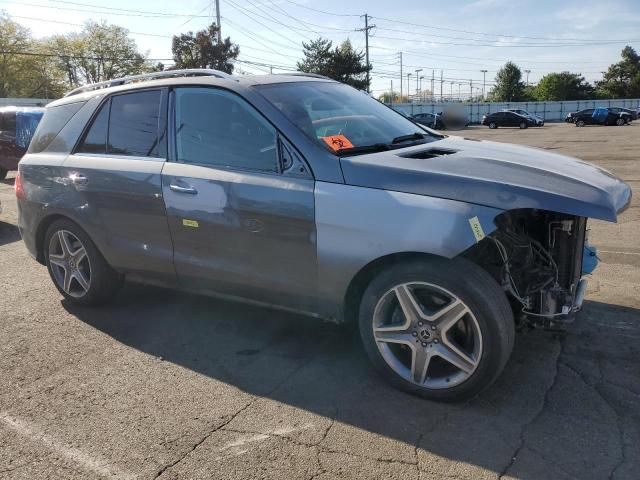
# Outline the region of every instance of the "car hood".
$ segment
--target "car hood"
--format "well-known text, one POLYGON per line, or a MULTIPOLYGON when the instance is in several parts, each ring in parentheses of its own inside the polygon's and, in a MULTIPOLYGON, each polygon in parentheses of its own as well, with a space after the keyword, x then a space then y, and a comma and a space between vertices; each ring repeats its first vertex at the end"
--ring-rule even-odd
POLYGON ((451 136, 438 141, 402 149, 342 158, 341 163, 346 183, 350 185, 404 192, 462 201, 505 210, 533 208, 616 222, 618 216, 631 202, 631 190, 627 184, 609 172, 588 162, 539 149, 451 136))

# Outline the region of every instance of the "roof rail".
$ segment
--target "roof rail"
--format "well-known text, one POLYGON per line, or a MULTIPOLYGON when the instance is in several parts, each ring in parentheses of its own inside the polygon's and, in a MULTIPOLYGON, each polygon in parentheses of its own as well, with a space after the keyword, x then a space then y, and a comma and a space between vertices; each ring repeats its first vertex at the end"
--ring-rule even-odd
POLYGON ((177 70, 169 70, 163 71, 124 77, 86 85, 75 89, 67 93, 66 97, 89 91, 118 86, 133 82, 167 78, 182 77, 209 76, 220 78, 229 78, 232 76, 222 71, 211 69, 179 69, 177 70))
POLYGON ((322 75, 313 73, 299 72, 295 72, 291 73, 279 73, 276 75, 297 76, 303 76, 317 78, 325 79, 329 80, 333 80, 333 79, 327 76, 322 75))

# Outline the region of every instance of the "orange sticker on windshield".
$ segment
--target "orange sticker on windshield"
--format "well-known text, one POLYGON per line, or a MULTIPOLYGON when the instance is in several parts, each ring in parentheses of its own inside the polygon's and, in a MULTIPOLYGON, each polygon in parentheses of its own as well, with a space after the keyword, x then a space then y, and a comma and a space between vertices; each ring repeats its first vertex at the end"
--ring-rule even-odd
POLYGON ((342 134, 337 134, 339 135, 334 135, 321 137, 325 142, 332 150, 337 151, 347 148, 353 148, 353 144, 342 134))

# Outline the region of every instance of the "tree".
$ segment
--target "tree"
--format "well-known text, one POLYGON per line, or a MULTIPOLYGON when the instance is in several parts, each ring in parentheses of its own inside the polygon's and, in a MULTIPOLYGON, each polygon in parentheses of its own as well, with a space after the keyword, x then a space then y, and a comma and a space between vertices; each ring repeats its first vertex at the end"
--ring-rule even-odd
POLYGON ((612 64, 604 74, 602 81, 597 83, 597 91, 600 96, 607 98, 636 98, 640 96, 640 56, 631 46, 627 46, 621 51, 622 60, 616 64, 612 64))
POLYGON ((593 93, 593 88, 584 78, 581 74, 572 73, 566 71, 558 73, 551 73, 544 76, 533 90, 533 95, 537 101, 554 101, 581 100, 591 98, 593 93))
POLYGON ((6 16, 0 16, 0 66, 0 97, 25 97, 58 98, 66 89, 64 78, 56 67, 56 60, 41 43, 32 39, 30 31, 6 16))
POLYGON ((365 64, 365 53, 356 51, 348 39, 333 49, 333 44, 330 40, 319 38, 309 43, 303 43, 303 61, 297 63, 297 69, 303 72, 320 74, 350 85, 358 89, 367 90, 369 86, 365 75, 370 68, 365 64))
POLYGON ((50 50, 59 56, 58 67, 64 72, 68 82, 72 86, 78 86, 87 83, 93 83, 120 77, 144 73, 150 71, 151 67, 146 60, 146 56, 138 51, 135 41, 128 36, 128 30, 116 25, 109 25, 104 21, 100 23, 89 21, 80 33, 73 33, 65 35, 57 35, 50 38, 47 44, 50 50))
POLYGON ((27 52, 32 44, 29 30, 13 21, 8 16, 4 15, 0 17, 0 60, 0 97, 16 96, 15 92, 19 89, 19 84, 21 77, 21 73, 22 63, 19 55, 17 55, 13 52, 27 52))
POLYGON ((525 87, 522 81, 522 73, 518 66, 512 62, 508 62, 497 72, 495 79, 496 83, 490 94, 493 101, 518 101, 524 99, 524 93, 525 87))
POLYGON ((397 91, 390 91, 392 90, 381 93, 378 98, 382 102, 386 104, 392 103, 407 103, 410 101, 406 95, 401 96, 397 91))
POLYGON ((185 68, 207 68, 216 69, 231 74, 234 68, 233 62, 238 56, 240 52, 238 45, 232 43, 229 37, 218 43, 218 33, 219 27, 213 22, 209 27, 196 33, 190 32, 173 37, 172 42, 172 53, 175 64, 174 68, 180 69, 185 68))

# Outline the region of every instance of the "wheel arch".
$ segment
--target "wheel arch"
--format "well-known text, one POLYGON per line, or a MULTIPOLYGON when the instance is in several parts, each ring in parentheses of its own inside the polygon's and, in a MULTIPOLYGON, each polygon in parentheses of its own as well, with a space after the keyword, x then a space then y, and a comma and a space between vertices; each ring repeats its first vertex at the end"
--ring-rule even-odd
POLYGON ((362 297, 368 285, 379 272, 392 265, 413 260, 428 261, 436 258, 443 259, 447 258, 441 256, 423 252, 413 251, 399 252, 385 255, 371 261, 360 269, 352 278, 346 290, 343 306, 343 322, 348 323, 357 322, 357 317, 362 297))
POLYGON ((104 253, 95 239, 87 229, 83 227, 80 223, 70 216, 59 213, 51 213, 41 219, 37 227, 35 236, 36 248, 36 260, 43 265, 46 265, 44 247, 45 235, 50 226, 55 222, 59 220, 65 220, 71 222, 84 232, 91 240, 100 254, 104 257, 104 253))

